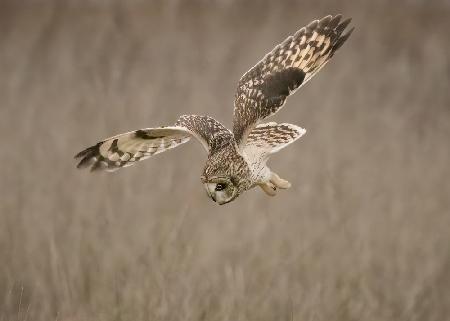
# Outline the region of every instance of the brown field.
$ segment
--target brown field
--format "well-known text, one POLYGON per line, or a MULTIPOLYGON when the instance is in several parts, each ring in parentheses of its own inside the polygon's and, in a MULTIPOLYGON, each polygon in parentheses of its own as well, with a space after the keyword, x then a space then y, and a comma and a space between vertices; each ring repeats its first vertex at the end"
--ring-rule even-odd
POLYGON ((302 321, 393 320, 448 321, 450 308, 450 4, 445 0, 283 1, 124 1, 2 0, 0 10, 0 321, 219 320, 289 320, 302 321), (287 106, 272 120, 296 123, 309 130, 303 138, 271 159, 270 166, 294 186, 271 199, 255 188, 224 207, 209 201, 199 179, 206 156, 199 144, 191 143, 114 174, 94 174, 76 169, 72 155, 102 138, 133 129, 172 124, 181 113, 210 114, 230 126, 234 91, 238 78, 273 46, 314 18, 337 12, 353 17, 354 34, 319 75, 288 101, 287 106))

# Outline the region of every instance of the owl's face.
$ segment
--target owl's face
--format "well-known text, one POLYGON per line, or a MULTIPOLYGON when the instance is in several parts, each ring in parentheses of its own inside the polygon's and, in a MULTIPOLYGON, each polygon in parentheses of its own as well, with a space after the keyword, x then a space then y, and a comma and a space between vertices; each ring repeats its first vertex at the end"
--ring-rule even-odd
POLYGON ((234 184, 232 179, 228 177, 216 177, 208 178, 202 177, 202 181, 209 197, 220 205, 222 205, 232 201, 238 196, 238 187, 234 184))

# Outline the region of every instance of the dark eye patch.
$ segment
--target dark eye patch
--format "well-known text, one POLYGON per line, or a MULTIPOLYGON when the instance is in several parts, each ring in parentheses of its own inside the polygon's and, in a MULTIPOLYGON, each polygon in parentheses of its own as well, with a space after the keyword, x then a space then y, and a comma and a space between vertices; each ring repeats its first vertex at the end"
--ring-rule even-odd
POLYGON ((218 183, 215 188, 216 191, 220 191, 226 188, 226 184, 222 183, 218 183))

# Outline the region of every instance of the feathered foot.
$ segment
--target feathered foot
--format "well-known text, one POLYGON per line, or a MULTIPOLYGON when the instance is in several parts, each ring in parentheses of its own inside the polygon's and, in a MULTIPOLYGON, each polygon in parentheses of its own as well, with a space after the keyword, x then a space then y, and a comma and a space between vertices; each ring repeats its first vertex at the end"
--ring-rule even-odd
POLYGON ((287 189, 291 187, 291 183, 279 177, 276 173, 272 172, 271 175, 270 181, 274 186, 279 188, 282 189, 287 189))
POLYGON ((271 183, 269 181, 268 183, 264 183, 259 185, 261 188, 267 195, 271 196, 275 196, 277 193, 277 187, 271 183))

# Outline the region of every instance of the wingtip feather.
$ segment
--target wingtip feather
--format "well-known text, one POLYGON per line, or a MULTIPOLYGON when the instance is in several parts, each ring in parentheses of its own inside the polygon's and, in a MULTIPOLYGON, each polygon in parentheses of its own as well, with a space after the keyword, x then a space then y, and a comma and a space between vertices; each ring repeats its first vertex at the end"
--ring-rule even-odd
POLYGON ((74 159, 80 159, 76 167, 79 169, 83 169, 88 167, 97 161, 96 156, 99 152, 99 149, 102 143, 101 142, 97 144, 87 148, 81 151, 74 156, 74 159))

